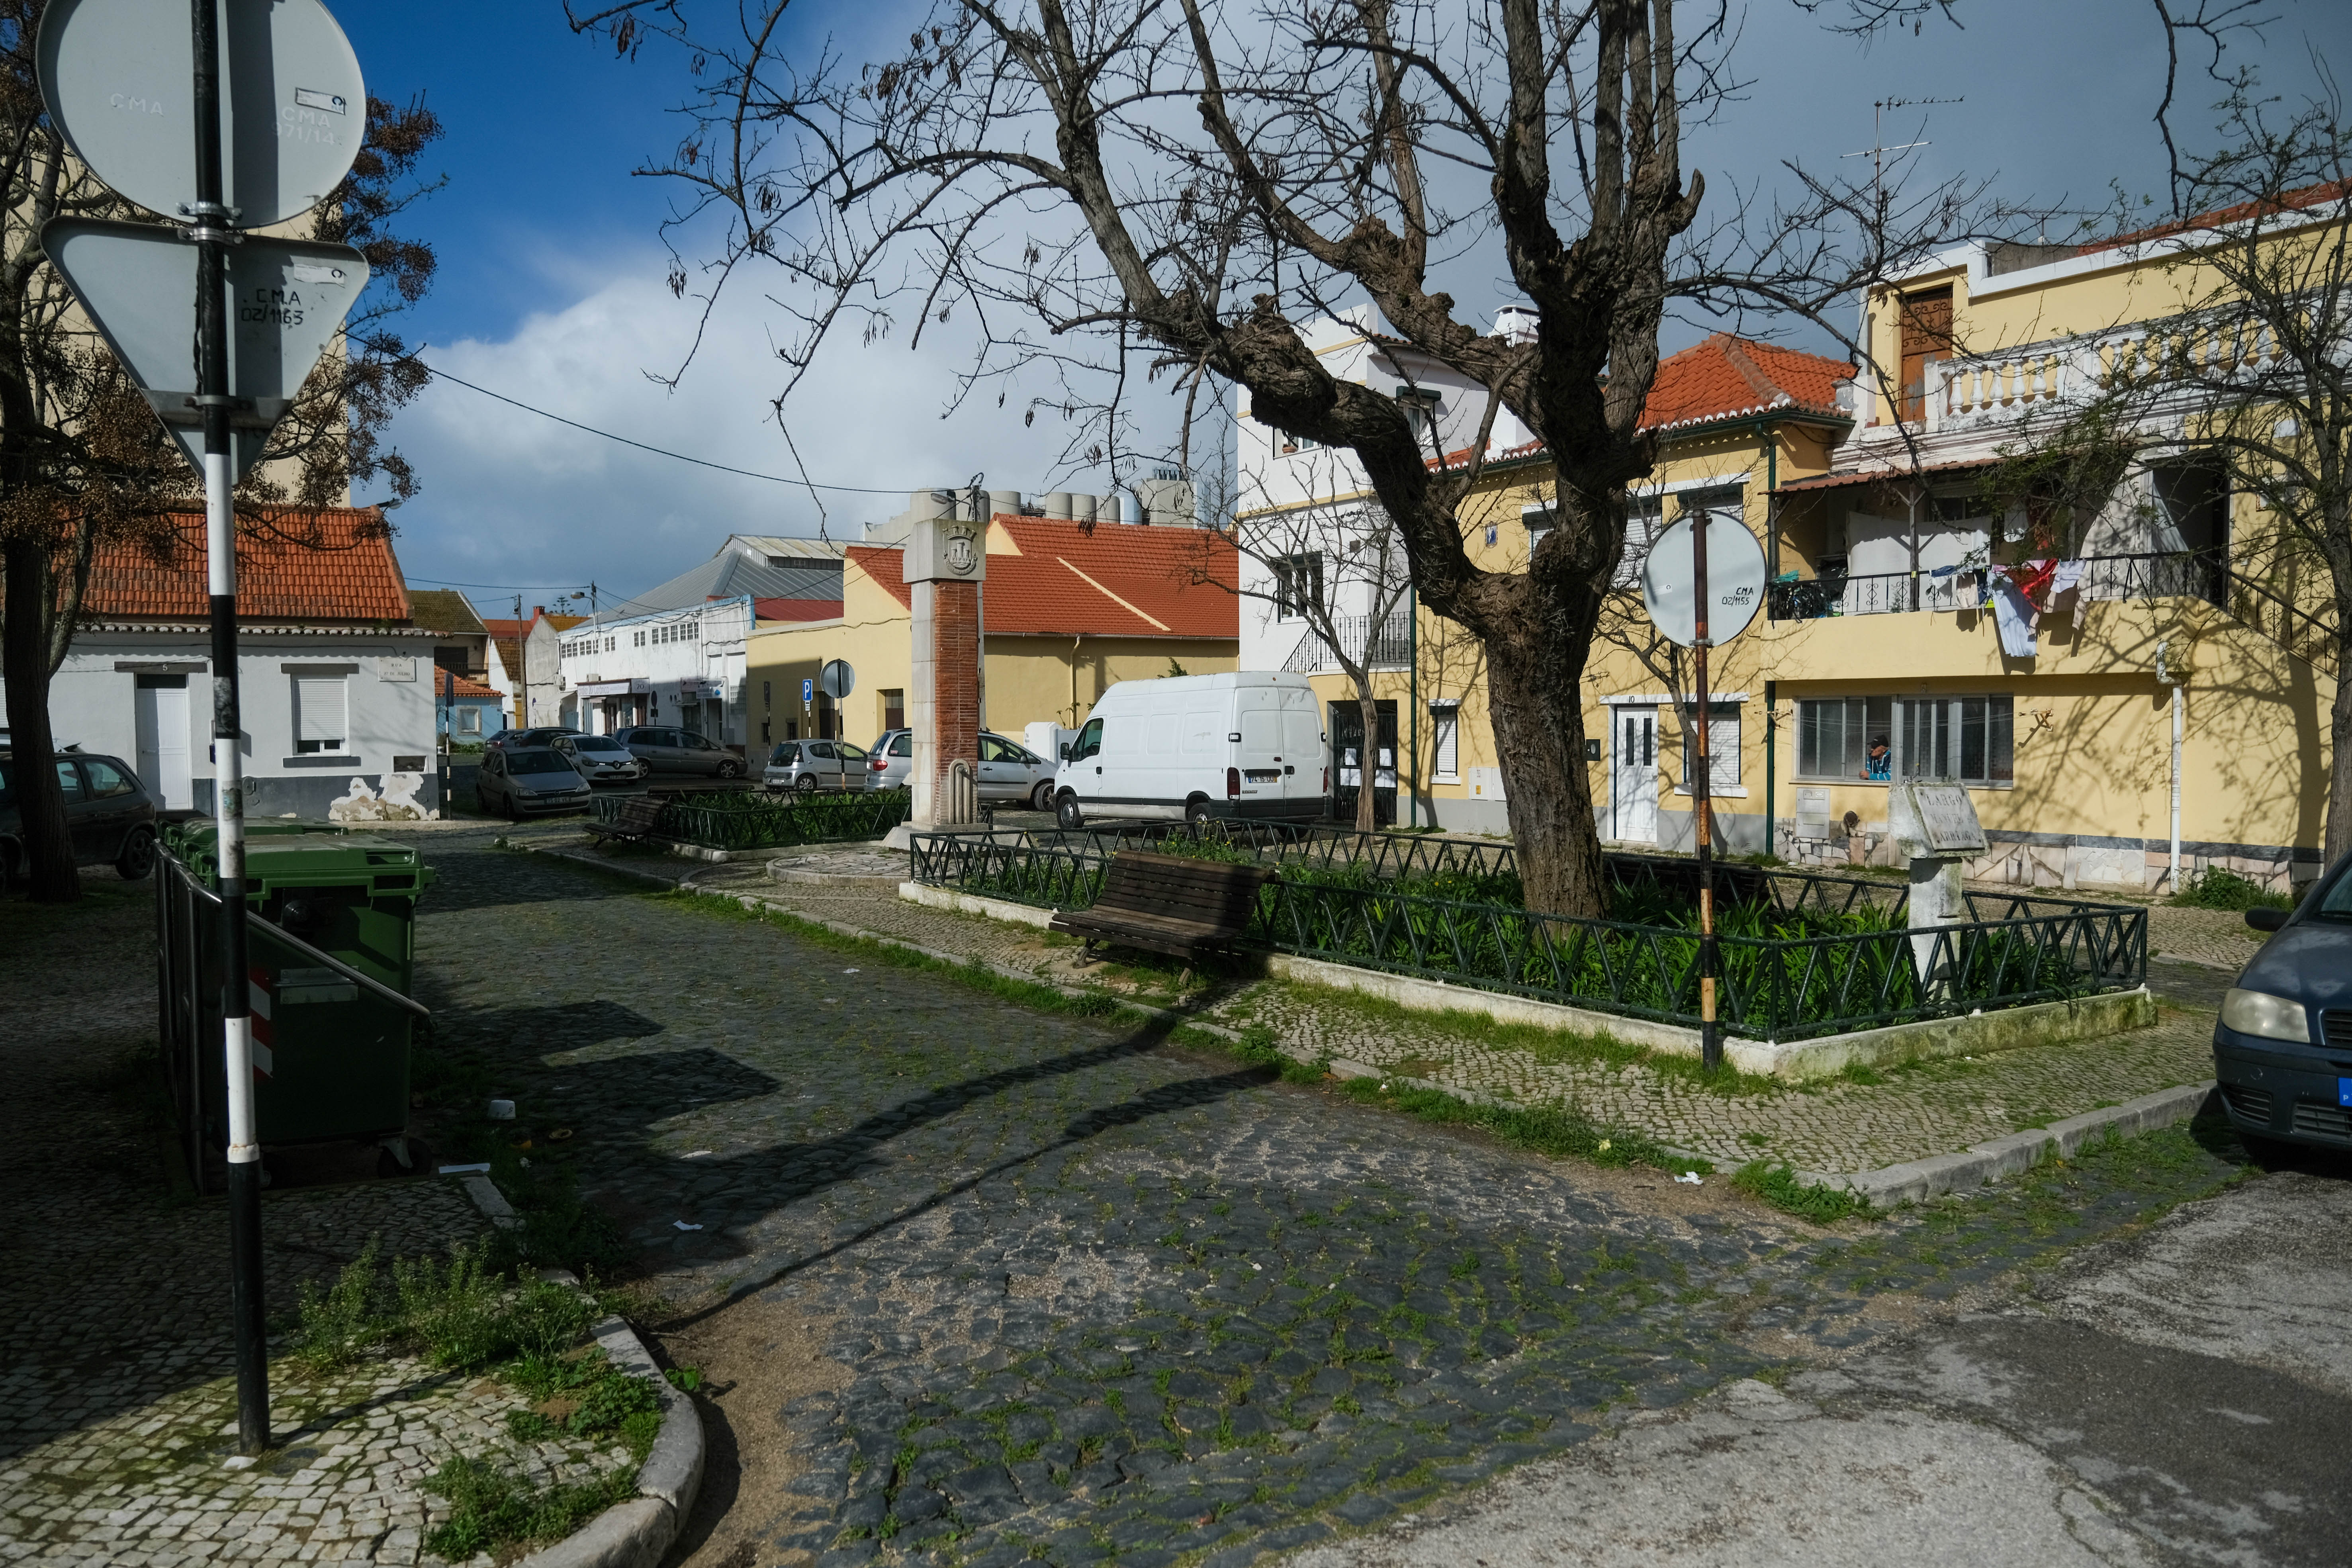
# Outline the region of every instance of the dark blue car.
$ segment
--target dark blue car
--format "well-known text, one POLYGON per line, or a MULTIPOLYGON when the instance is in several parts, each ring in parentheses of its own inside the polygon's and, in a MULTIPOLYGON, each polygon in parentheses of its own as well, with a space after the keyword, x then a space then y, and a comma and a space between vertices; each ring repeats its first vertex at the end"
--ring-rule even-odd
POLYGON ((2352 1150, 2352 857, 2346 857, 2315 885, 2293 911, 2256 908, 2246 912, 2249 925, 2273 933, 2226 995, 2213 1037, 2217 1078, 2228 1118, 2252 1150, 2289 1142, 2352 1150))

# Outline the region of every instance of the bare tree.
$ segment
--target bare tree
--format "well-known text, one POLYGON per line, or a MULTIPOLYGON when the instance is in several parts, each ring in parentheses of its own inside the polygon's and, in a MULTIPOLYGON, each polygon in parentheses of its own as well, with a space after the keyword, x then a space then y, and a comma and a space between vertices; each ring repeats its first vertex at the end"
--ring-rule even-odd
POLYGON ((1052 380, 1063 409, 1086 426, 1076 456, 1117 466, 1134 449, 1134 388, 1170 376, 1186 398, 1178 443, 1223 383, 1245 387, 1256 420, 1350 454, 1390 521, 1420 602, 1478 636, 1488 650, 1490 715, 1530 905, 1568 913, 1599 913, 1605 895, 1583 752, 1582 672, 1624 541, 1624 488, 1651 470, 1655 439, 1639 428, 1670 298, 1732 315, 1751 309, 1841 318, 1854 288, 1953 235, 1971 190, 1947 186, 1859 241, 1846 219, 1870 198, 1833 181, 1801 182, 1797 205, 1769 212, 1736 200, 1704 234, 1691 233, 1706 188, 1682 163, 1684 132, 1732 89, 1728 5, 1664 0, 1331 0, 1261 11, 1204 0, 941 0, 892 58, 854 65, 787 44, 782 0, 698 7, 691 0, 569 0, 572 23, 634 54, 653 37, 676 44, 693 71, 688 132, 671 158, 646 167, 689 193, 668 231, 682 253, 670 281, 712 308, 741 272, 774 266, 785 283, 764 285, 790 317, 778 416, 824 341, 846 328, 919 338, 962 311, 978 348, 952 399, 1052 380), (1401 343, 1483 388, 1486 425, 1458 461, 1430 463, 1400 398, 1335 375, 1296 330, 1344 297, 1368 297, 1401 343), (1546 446, 1557 468, 1559 522, 1522 572, 1474 564, 1460 512, 1483 474, 1494 421, 1505 409, 1546 446), (1500 261, 1538 321, 1523 342, 1465 322, 1431 268, 1482 246, 1500 261))
MULTIPOLYGON (((45 0, 0 0, 0 679, 5 681, 15 784, 33 898, 51 902, 75 900, 80 888, 52 753, 50 681, 68 652, 95 559, 104 547, 142 548, 161 562, 181 542, 171 512, 198 504, 194 472, 86 320, 40 246, 42 224, 67 216, 155 222, 99 184, 68 154, 44 108, 35 70, 35 38, 45 0)), ((365 141, 352 174, 321 210, 316 233, 359 246, 381 282, 351 321, 347 343, 320 363, 238 493, 240 529, 315 547, 320 542, 299 522, 299 510, 343 502, 352 481, 385 480, 395 504, 415 489, 408 464, 381 443, 390 415, 422 384, 425 373, 383 328, 383 317, 421 297, 434 268, 431 247, 393 232, 397 216, 426 188, 412 179, 418 155, 441 132, 421 101, 403 109, 372 98, 365 141)))
POLYGON ((2096 391, 2057 423, 2015 443, 1999 481, 2053 527, 2079 526, 2157 458, 2186 452, 2214 464, 2227 496, 2252 498, 2254 510, 2231 528, 2231 560, 2211 563, 2210 590, 2239 617, 2338 678, 2326 727, 2332 759, 2325 827, 2325 856, 2331 862, 2352 850, 2352 685, 2341 678, 2352 662, 2352 128, 2335 97, 2288 106, 2257 96, 2251 77, 2231 77, 2217 119, 2218 151, 2176 153, 2161 224, 2148 227, 2145 205, 2123 204, 2111 243, 2137 247, 2175 288, 2179 310, 2138 325, 2101 367, 2096 391))

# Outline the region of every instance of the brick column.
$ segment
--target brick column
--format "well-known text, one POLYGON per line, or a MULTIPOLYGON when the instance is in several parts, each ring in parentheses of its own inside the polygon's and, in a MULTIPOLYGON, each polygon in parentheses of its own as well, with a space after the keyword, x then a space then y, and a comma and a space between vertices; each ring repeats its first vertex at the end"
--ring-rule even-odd
POLYGON ((977 780, 979 716, 979 585, 971 582, 940 581, 915 584, 915 700, 929 712, 910 720, 917 734, 912 771, 915 780, 914 820, 929 826, 957 824, 949 784, 951 764, 962 760, 977 780))

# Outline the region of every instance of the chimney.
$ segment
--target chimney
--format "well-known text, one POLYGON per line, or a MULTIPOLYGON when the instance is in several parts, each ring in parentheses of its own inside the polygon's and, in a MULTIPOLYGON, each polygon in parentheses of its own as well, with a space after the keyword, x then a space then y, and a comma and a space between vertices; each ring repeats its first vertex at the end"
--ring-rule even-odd
POLYGON ((538 605, 534 608, 533 620, 544 618, 547 613, 544 605, 538 605))

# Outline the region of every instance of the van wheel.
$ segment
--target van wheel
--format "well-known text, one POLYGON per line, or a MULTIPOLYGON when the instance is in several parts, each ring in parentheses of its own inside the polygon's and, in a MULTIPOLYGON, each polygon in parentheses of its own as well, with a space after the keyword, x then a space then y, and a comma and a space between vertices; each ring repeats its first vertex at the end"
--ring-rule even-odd
POLYGON ((1196 826, 1209 820, 1211 814, 1211 804, 1206 796, 1195 795, 1187 801, 1184 811, 1185 822, 1196 826))
POLYGON ((1033 809, 1039 812, 1052 812, 1055 808, 1054 785, 1051 780, 1039 782, 1033 792, 1030 804, 1033 809))
POLYGON ((1066 792, 1059 797, 1055 806, 1057 825, 1066 830, 1076 830, 1084 826, 1084 817, 1076 796, 1074 792, 1066 792))
POLYGON ((721 780, 731 780, 740 776, 744 769, 740 763, 732 759, 723 759, 717 764, 716 776, 721 780))

